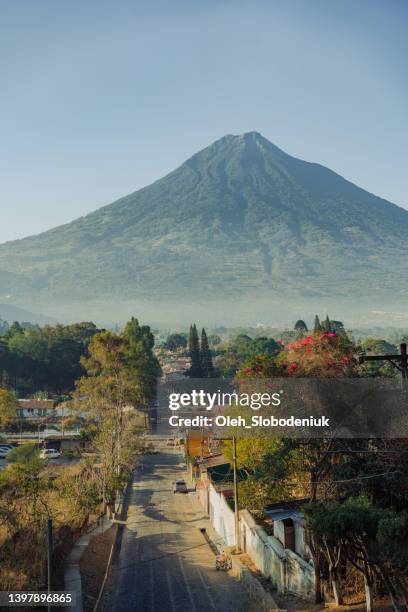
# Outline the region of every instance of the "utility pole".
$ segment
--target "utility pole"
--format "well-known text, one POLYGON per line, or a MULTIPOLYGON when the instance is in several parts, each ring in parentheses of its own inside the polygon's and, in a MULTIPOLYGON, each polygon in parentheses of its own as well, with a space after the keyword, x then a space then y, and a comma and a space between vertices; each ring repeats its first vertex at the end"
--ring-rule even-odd
POLYGON ((205 458, 204 457, 204 428, 205 427, 201 426, 200 431, 200 449, 201 459, 205 458))
POLYGON ((235 436, 232 437, 233 453, 233 466, 234 488, 234 508, 235 530, 235 549, 238 553, 240 549, 240 533, 239 510, 238 489, 237 466, 236 443, 236 438, 235 436))
POLYGON ((366 355, 364 351, 360 356, 359 361, 360 364, 364 363, 368 361, 388 361, 394 367, 401 372, 402 382, 402 388, 404 391, 408 391, 408 364, 407 343, 400 343, 400 353, 395 355, 366 355))
MULTIPOLYGON (((53 536, 52 519, 49 518, 47 522, 47 586, 48 594, 50 594, 52 590, 52 567, 53 545, 53 536)), ((48 608, 51 609, 51 604, 48 604, 48 608)))

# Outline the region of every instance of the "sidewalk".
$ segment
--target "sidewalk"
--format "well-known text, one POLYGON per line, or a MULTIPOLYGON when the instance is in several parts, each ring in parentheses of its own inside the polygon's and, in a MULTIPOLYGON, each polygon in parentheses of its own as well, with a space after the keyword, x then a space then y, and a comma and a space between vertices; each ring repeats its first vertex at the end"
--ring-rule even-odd
POLYGON ((92 538, 96 535, 101 534, 110 529, 113 524, 112 520, 105 516, 102 517, 98 526, 89 532, 80 537, 74 545, 65 562, 64 573, 64 583, 65 591, 76 592, 76 604, 71 608, 72 612, 83 612, 82 591, 82 583, 80 571, 80 562, 86 548, 89 544, 92 538))

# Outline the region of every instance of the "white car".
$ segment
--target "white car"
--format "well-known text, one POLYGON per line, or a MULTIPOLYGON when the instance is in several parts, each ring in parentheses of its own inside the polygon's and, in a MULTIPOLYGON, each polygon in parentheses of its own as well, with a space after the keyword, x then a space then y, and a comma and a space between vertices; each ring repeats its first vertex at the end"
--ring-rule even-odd
POLYGON ((61 452, 59 450, 50 448, 51 449, 45 449, 41 450, 40 454, 40 458, 43 459, 52 459, 57 458, 61 456, 61 452))

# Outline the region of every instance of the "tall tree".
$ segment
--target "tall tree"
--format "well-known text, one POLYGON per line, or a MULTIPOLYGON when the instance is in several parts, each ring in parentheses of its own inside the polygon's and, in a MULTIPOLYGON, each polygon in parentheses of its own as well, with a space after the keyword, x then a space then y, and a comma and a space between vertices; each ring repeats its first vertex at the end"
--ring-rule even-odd
POLYGON ((303 320, 299 320, 295 322, 294 330, 301 334, 303 334, 307 332, 308 330, 308 328, 306 324, 303 320))
POLYGON ((316 313, 314 321, 314 331, 316 332, 321 331, 322 327, 321 326, 320 320, 318 315, 316 313))
POLYGON ((326 315, 326 317, 323 323, 322 324, 322 330, 326 332, 330 332, 331 330, 331 323, 330 319, 328 315, 326 315))
POLYGON ((139 402, 143 391, 142 377, 136 377, 133 369, 129 364, 126 352, 127 348, 124 339, 120 336, 111 332, 100 332, 93 337, 89 345, 89 357, 83 358, 82 362, 87 374, 77 382, 76 399, 76 405, 78 409, 92 415, 97 428, 97 434, 94 441, 94 446, 102 458, 103 489, 103 499, 113 509, 115 502, 116 492, 120 487, 126 474, 127 461, 129 445, 127 441, 132 413, 127 410, 128 406, 139 402))
POLYGON ((201 344, 200 351, 201 365, 202 373, 204 377, 212 377, 214 374, 214 368, 212 358, 211 350, 210 350, 207 336, 206 332, 204 328, 202 328, 201 337, 201 344))
POLYGON ((122 336, 124 344, 124 354, 127 366, 131 369, 140 386, 142 403, 146 404, 153 399, 156 395, 157 380, 160 374, 160 366, 156 357, 153 351, 154 345, 154 337, 149 326, 144 325, 140 325, 137 319, 133 317, 125 326, 122 336))
POLYGON ((191 363, 190 369, 188 371, 188 376, 195 378, 199 378, 203 376, 201 361, 199 341, 197 328, 195 323, 190 326, 189 339, 189 352, 191 363))
POLYGON ((2 388, 0 388, 0 425, 1 429, 5 429, 16 419, 17 399, 15 393, 2 388))

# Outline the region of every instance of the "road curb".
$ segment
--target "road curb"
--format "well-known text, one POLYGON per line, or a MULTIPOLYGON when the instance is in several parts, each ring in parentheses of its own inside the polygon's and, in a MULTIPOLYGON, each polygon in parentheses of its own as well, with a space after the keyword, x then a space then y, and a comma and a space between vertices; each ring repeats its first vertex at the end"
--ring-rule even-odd
POLYGON ((106 532, 113 524, 111 520, 104 516, 101 521, 100 525, 96 528, 86 533, 77 540, 65 561, 64 566, 64 586, 65 590, 76 594, 75 605, 71 608, 72 612, 83 612, 82 587, 82 580, 80 570, 80 562, 86 548, 94 536, 106 532))
POLYGON ((121 503, 119 515, 119 522, 117 518, 112 522, 116 527, 116 531, 107 564, 105 573, 97 600, 94 608, 94 612, 99 610, 106 593, 106 588, 111 574, 111 570, 119 554, 121 546, 123 533, 123 529, 126 523, 126 519, 128 510, 128 504, 132 488, 136 474, 134 469, 130 476, 123 493, 121 503))

